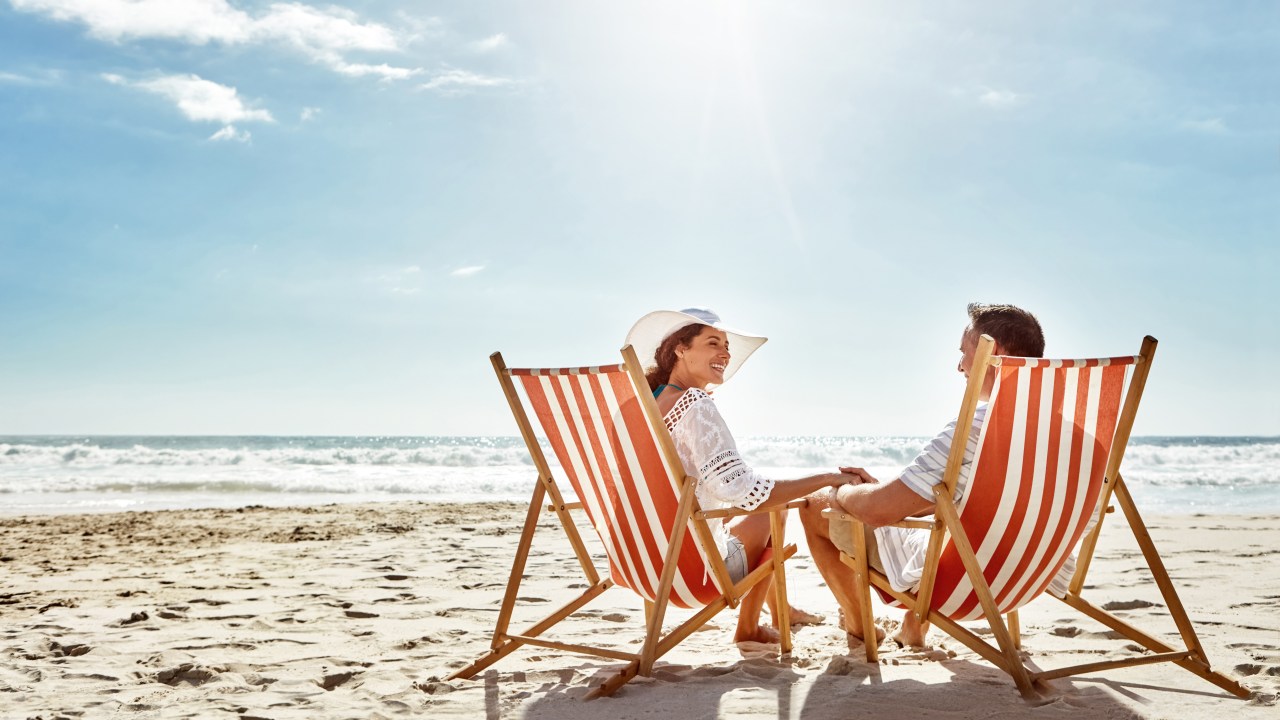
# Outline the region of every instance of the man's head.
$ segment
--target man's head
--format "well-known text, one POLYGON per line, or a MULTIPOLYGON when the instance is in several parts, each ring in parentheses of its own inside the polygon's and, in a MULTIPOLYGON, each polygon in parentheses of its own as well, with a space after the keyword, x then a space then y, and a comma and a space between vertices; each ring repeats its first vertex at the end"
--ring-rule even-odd
POLYGON ((962 356, 958 368, 967 378, 971 369, 979 337, 984 334, 991 336, 995 342, 994 354, 1027 357, 1043 357, 1045 342, 1042 329, 1034 315, 1020 308, 1010 305, 971 303, 967 308, 970 321, 962 336, 961 349, 962 356))

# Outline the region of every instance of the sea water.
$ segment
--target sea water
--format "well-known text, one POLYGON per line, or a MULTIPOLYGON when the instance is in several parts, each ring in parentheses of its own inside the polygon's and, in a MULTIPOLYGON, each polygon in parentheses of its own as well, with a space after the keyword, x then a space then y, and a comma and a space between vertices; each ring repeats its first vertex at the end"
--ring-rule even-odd
MULTIPOLYGON (((89 512, 257 505, 298 505, 407 499, 449 503, 485 500, 527 501, 537 476, 522 439, 514 437, 252 437, 0 436, 0 514, 89 512)), ((1236 514, 1280 514, 1280 438, 1242 437, 1147 437, 1131 439, 1121 472, 1144 512, 1152 514, 1229 513, 1236 514)), ((739 449, 751 466, 774 478, 800 477, 844 465, 862 466, 886 481, 912 460, 928 438, 907 437, 740 437, 739 449)))

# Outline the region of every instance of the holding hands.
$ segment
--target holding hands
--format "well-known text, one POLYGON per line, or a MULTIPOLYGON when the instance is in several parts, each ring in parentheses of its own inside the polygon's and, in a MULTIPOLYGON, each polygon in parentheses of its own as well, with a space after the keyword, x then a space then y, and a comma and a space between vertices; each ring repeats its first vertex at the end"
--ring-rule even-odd
POLYGON ((844 484, 856 485, 865 484, 879 484, 879 480, 873 476, 863 468, 857 467, 839 467, 839 471, 843 474, 849 476, 844 484))

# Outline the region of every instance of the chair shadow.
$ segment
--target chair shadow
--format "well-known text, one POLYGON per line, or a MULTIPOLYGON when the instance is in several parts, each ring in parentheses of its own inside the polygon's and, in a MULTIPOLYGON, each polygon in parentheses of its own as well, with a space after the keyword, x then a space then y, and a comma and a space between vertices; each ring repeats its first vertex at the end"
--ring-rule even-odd
MULTIPOLYGON (((565 717, 598 716, 612 719, 667 717, 695 720, 716 718, 736 714, 726 708, 726 703, 745 702, 757 711, 768 700, 760 697, 760 692, 776 695, 777 718, 793 717, 793 695, 802 676, 792 668, 793 659, 746 657, 732 664, 716 666, 657 663, 652 678, 638 677, 625 684, 613 696, 586 700, 586 694, 618 672, 619 665, 597 666, 587 682, 568 683, 569 678, 583 669, 565 671, 564 682, 548 683, 530 692, 536 699, 526 705, 520 717, 531 720, 560 720, 565 717)), ((495 720, 501 716, 499 674, 492 671, 486 677, 486 717, 495 720)))
POLYGON ((956 658, 933 661, 951 674, 947 682, 926 682, 912 678, 886 679, 880 665, 864 662, 860 656, 852 655, 832 657, 823 672, 814 679, 796 716, 805 720, 832 720, 849 717, 895 720, 901 717, 955 716, 971 703, 973 716, 1008 717, 1030 716, 1038 707, 1064 702, 1066 698, 1083 713, 1081 717, 1106 717, 1113 720, 1140 720, 1145 717, 1099 688, 1080 690, 1066 680, 1053 681, 1040 702, 1026 702, 1020 695, 1012 679, 1002 671, 985 663, 956 658))

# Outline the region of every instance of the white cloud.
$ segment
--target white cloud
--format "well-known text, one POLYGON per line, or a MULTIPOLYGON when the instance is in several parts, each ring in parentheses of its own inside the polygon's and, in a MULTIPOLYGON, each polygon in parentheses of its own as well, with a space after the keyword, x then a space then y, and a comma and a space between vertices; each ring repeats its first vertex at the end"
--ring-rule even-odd
POLYGON ((489 37, 471 43, 472 49, 478 52, 484 53, 493 51, 508 45, 509 41, 506 33, 498 33, 489 37))
POLYGON ((1026 97, 1010 90, 1001 90, 983 87, 979 92, 977 98, 979 102, 989 107, 996 108, 1006 108, 1015 106, 1021 104, 1026 97))
POLYGON ((1184 127, 1191 130, 1207 134, 1213 134, 1218 135, 1227 134, 1228 129, 1224 121, 1221 117, 1215 117, 1199 120, 1187 121, 1183 123, 1184 127))
POLYGON ((373 282, 381 286, 389 293, 395 295, 414 295, 422 292, 422 276, 420 266, 413 265, 390 270, 372 278, 373 282))
POLYGON ((428 82, 418 86, 422 89, 435 91, 447 94, 458 94, 477 89, 508 86, 515 83, 511 79, 493 76, 487 76, 452 68, 437 72, 428 82))
POLYGON ((59 82, 62 77, 62 72, 58 70, 43 70, 34 75, 28 74, 22 74, 4 71, 0 71, 0 84, 23 85, 37 86, 40 85, 50 85, 59 82))
POLYGON ((450 275, 456 277, 468 277, 476 274, 484 270, 486 266, 481 265, 479 266, 467 266, 456 269, 450 272, 450 275))
POLYGON ((209 141, 236 141, 244 143, 250 141, 251 135, 248 131, 240 131, 233 125, 227 125, 209 137, 209 141))
POLYGON ((339 72, 350 75, 377 75, 384 79, 402 79, 415 74, 418 70, 380 65, 349 64, 344 55, 350 52, 399 52, 402 44, 396 33, 384 25, 361 21, 355 13, 337 6, 320 9, 297 2, 279 2, 270 4, 265 11, 255 16, 234 7, 226 0, 10 0, 16 10, 47 15, 55 20, 85 24, 91 36, 111 42, 139 39, 164 39, 200 45, 216 42, 229 45, 242 44, 286 45, 339 72))
POLYGON ((103 78, 110 83, 137 88, 166 98, 173 102, 188 119, 198 122, 209 121, 230 125, 235 122, 257 121, 264 122, 275 122, 268 110, 248 108, 239 97, 236 89, 203 79, 193 74, 164 76, 148 80, 130 81, 117 74, 103 74, 103 78))
POLYGON ((322 109, 315 107, 304 107, 300 114, 300 120, 306 122, 314 119, 322 113, 322 109))
POLYGON ((365 64, 353 64, 337 59, 331 63, 331 67, 336 71, 342 74, 355 77, 374 75, 378 76, 383 80, 395 80, 404 79, 420 73, 421 69, 413 68, 402 68, 390 66, 386 64, 373 65, 365 64))

